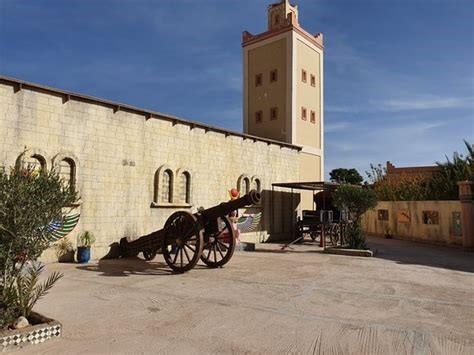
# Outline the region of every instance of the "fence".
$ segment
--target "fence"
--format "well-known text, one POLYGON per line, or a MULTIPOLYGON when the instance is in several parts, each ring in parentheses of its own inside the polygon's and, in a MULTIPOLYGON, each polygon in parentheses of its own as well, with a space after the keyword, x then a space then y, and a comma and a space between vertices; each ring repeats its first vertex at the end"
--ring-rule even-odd
POLYGON ((365 232, 370 235, 385 236, 390 235, 397 238, 428 242, 433 244, 456 245, 463 246, 462 215, 462 205, 460 201, 383 201, 378 203, 377 207, 373 210, 369 211, 363 216, 362 225, 365 232))

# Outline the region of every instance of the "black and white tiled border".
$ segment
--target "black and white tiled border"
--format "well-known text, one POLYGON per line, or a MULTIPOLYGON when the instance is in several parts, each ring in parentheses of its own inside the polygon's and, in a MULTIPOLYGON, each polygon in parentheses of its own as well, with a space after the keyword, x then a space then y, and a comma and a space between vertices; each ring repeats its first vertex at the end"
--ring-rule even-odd
POLYGON ((38 344, 55 337, 59 337, 62 331, 62 327, 60 323, 54 320, 42 316, 38 314, 34 314, 34 316, 41 320, 41 323, 21 329, 5 331, 0 331, 0 350, 5 350, 6 349, 29 344, 38 344))

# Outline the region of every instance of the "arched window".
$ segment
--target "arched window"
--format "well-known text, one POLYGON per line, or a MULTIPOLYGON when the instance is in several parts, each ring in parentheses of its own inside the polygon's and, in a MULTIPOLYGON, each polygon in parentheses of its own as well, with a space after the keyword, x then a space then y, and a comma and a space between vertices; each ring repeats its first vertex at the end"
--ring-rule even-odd
POLYGON ((259 178, 254 178, 253 183, 254 186, 253 187, 257 192, 261 192, 261 182, 259 178))
POLYGON ((250 191, 251 187, 251 181, 250 177, 246 174, 241 174, 243 175, 240 175, 237 181, 237 188, 241 195, 247 194, 250 191))
POLYGON ((166 169, 163 173, 161 187, 161 202, 170 203, 172 202, 172 196, 173 178, 173 174, 171 170, 170 169, 166 169))
POLYGON ((243 184, 242 189, 243 187, 243 192, 246 194, 250 192, 250 179, 247 177, 246 176, 243 180, 243 184))
POLYGON ((23 167, 34 172, 39 172, 42 170, 46 170, 46 161, 44 157, 38 154, 34 154, 32 155, 28 155, 23 158, 23 167))
POLYGON ((189 204, 191 200, 191 176, 189 172, 185 171, 180 174, 179 179, 179 194, 180 202, 186 203, 189 204))
POLYGON ((59 163, 59 175, 65 185, 65 186, 69 186, 70 189, 73 190, 75 189, 76 181, 76 165, 73 159, 69 158, 63 158, 59 163))

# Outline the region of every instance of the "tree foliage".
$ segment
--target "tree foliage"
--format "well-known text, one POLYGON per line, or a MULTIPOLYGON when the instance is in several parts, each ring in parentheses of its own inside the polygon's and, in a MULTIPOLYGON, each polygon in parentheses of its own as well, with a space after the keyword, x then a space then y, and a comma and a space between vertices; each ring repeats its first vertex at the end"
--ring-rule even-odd
POLYGON ((39 274, 43 271, 42 267, 35 265, 35 261, 53 242, 46 226, 53 221, 63 218, 64 207, 77 202, 78 198, 76 193, 64 184, 56 172, 36 171, 30 167, 22 167, 20 165, 7 172, 4 168, 0 168, 0 328, 9 326, 20 315, 27 317, 36 301, 49 290, 52 286, 61 276, 53 273, 42 285, 38 281, 39 274))
POLYGON ((384 201, 408 201, 427 200, 431 200, 431 188, 430 179, 426 177, 413 175, 403 175, 403 174, 394 179, 388 179, 382 180, 375 184, 374 187, 376 193, 379 200, 384 201))
POLYGON ((370 209, 373 209, 377 204, 377 197, 374 191, 368 187, 362 187, 350 185, 341 185, 333 194, 333 200, 334 204, 338 209, 347 211, 349 214, 352 222, 348 227, 346 238, 350 248, 359 249, 366 249, 366 245, 365 238, 362 231, 361 224, 361 216, 370 209))
POLYGON ((334 169, 329 173, 331 181, 338 183, 345 184, 349 184, 358 185, 362 183, 363 179, 362 177, 356 169, 352 168, 353 169, 337 168, 339 169, 334 169))
POLYGON ((474 180, 474 145, 466 141, 464 141, 467 153, 464 155, 455 152, 452 159, 446 156, 446 162, 443 163, 439 162, 436 163, 440 169, 438 172, 434 173, 430 181, 430 187, 431 199, 436 200, 445 200, 458 199, 458 190, 457 181, 474 180))
POLYGON ((381 165, 380 163, 376 165, 375 165, 371 163, 370 166, 370 170, 365 172, 368 178, 368 182, 365 183, 368 184, 372 184, 372 185, 382 181, 387 172, 386 168, 381 165))
POLYGON ((430 176, 426 176, 409 174, 401 174, 395 179, 390 179, 386 178, 386 170, 379 164, 375 166, 371 164, 371 170, 366 173, 374 187, 376 193, 379 200, 386 201, 406 201, 429 200, 458 200, 458 189, 457 182, 461 181, 474 179, 474 146, 466 141, 464 141, 467 151, 465 155, 454 152, 452 158, 446 157, 446 163, 436 162, 439 169, 430 176))
POLYGON ((335 206, 341 210, 345 210, 349 212, 352 221, 359 222, 362 215, 367 211, 375 207, 377 203, 377 198, 375 192, 371 189, 367 187, 361 187, 349 185, 341 185, 333 194, 333 201, 335 206))

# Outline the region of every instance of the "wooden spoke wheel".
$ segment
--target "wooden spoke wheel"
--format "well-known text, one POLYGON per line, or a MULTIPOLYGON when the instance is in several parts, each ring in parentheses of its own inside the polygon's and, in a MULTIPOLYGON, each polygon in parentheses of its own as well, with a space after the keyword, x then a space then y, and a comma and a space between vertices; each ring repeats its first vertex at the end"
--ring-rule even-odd
POLYGON ((322 225, 317 225, 317 226, 314 230, 310 232, 310 236, 313 241, 316 241, 317 238, 321 236, 322 225))
POLYGON ((172 270, 181 273, 188 271, 194 267, 201 256, 203 244, 203 234, 200 229, 199 224, 195 216, 188 212, 184 211, 179 211, 172 214, 168 219, 164 228, 164 233, 162 251, 165 261, 172 270))
POLYGON ((154 259, 156 257, 157 251, 156 249, 147 249, 142 251, 143 256, 146 261, 150 261, 154 259))
POLYGON ((228 217, 223 217, 211 222, 205 229, 205 241, 202 254, 200 259, 208 266, 214 268, 221 267, 227 263, 231 258, 235 250, 236 243, 235 232, 228 217))

